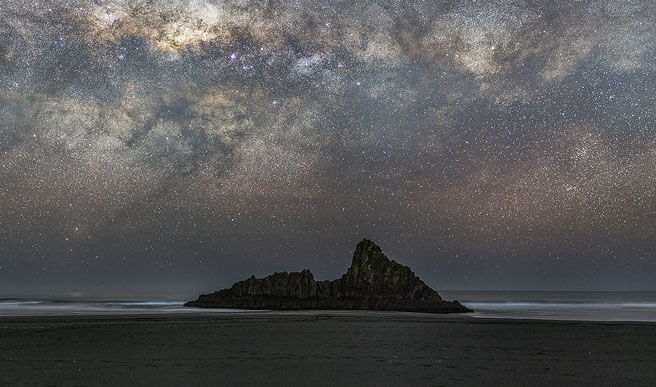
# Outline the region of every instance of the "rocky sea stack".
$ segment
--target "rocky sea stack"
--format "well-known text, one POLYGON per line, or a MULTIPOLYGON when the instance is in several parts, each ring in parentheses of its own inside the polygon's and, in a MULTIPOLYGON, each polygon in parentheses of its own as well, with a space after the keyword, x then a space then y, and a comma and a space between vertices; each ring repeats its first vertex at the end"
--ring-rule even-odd
POLYGON ((456 301, 451 302, 443 300, 436 291, 430 288, 407 267, 387 258, 379 246, 366 238, 356 246, 351 266, 341 278, 336 280, 316 281, 309 270, 291 273, 276 273, 261 279, 253 277, 236 283, 230 288, 213 293, 201 295, 197 300, 185 303, 186 307, 250 309, 294 310, 312 309, 319 310, 371 310, 404 311, 434 313, 463 313, 472 311, 456 301))

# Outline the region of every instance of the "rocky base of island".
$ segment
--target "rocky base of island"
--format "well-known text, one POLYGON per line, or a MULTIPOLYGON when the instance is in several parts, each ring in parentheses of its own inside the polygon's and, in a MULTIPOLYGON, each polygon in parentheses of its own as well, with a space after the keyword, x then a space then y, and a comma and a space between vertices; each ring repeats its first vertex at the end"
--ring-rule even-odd
POLYGON ((316 281, 309 270, 291 273, 284 272, 273 274, 264 278, 251 278, 235 283, 231 288, 208 294, 201 295, 197 300, 185 303, 188 307, 241 309, 300 310, 373 310, 436 313, 464 313, 472 311, 456 301, 449 302, 442 299, 437 292, 429 287, 407 267, 387 258, 382 252, 381 248, 371 241, 365 239, 356 246, 351 267, 341 278, 330 281, 316 281))

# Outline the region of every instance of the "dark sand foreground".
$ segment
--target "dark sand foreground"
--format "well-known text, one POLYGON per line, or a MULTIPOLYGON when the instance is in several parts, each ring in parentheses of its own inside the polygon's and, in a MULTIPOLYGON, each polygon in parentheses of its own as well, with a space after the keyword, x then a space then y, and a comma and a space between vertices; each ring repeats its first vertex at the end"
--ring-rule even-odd
POLYGON ((299 385, 532 385, 622 385, 641 386, 656 385, 656 324, 593 323, 487 320, 465 317, 376 312, 321 312, 249 314, 119 317, 1 318, 0 323, 0 385, 130 386, 299 385))

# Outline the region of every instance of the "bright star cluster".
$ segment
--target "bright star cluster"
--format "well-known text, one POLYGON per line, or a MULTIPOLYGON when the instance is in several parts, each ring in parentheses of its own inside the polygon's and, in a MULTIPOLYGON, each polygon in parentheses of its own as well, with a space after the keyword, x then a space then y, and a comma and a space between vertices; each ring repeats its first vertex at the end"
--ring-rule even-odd
POLYGON ((656 255, 656 3, 639 0, 550 1, 506 0, 485 1, 151 0, 0 0, 0 291, 64 291, 209 290, 254 273, 311 268, 318 277, 333 278, 347 267, 351 250, 363 236, 377 241, 389 255, 413 268, 435 288, 518 288, 617 289, 653 288, 656 255))

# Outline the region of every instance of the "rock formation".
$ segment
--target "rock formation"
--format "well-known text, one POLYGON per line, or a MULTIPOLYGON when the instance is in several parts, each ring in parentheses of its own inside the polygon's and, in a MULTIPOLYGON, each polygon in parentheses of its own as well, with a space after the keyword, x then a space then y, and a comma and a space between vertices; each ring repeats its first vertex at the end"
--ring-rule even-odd
POLYGON ((407 267, 387 258, 376 244, 366 238, 357 245, 350 269, 338 280, 316 281, 309 270, 291 273, 276 273, 260 279, 253 276, 246 280, 235 283, 232 287, 210 294, 201 295, 197 300, 185 303, 189 307, 251 309, 296 310, 306 309, 377 310, 422 312, 433 313, 459 313, 472 311, 455 301, 451 302, 443 300, 436 291, 430 288, 407 267))

